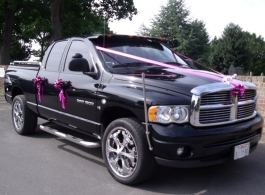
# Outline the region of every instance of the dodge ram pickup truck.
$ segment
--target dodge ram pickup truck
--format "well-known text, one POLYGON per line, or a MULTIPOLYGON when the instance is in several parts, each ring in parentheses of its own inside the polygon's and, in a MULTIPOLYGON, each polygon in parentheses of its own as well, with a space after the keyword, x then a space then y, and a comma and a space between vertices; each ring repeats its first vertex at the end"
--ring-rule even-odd
POLYGON ((103 156, 107 169, 114 179, 124 184, 133 184, 141 182, 150 178, 157 165, 182 168, 206 166, 243 158, 255 150, 262 135, 263 119, 256 110, 257 94, 257 88, 253 83, 239 81, 233 76, 225 76, 212 71, 200 70, 176 53, 165 46, 163 40, 146 37, 118 35, 97 35, 86 37, 73 37, 56 41, 49 46, 40 65, 21 63, 10 65, 5 75, 5 95, 6 101, 12 104, 12 119, 15 131, 19 134, 24 135, 32 133, 36 130, 38 117, 43 118, 49 122, 40 125, 40 129, 47 132, 89 148, 102 147, 103 156), (75 135, 78 134, 93 137, 92 141, 75 135))

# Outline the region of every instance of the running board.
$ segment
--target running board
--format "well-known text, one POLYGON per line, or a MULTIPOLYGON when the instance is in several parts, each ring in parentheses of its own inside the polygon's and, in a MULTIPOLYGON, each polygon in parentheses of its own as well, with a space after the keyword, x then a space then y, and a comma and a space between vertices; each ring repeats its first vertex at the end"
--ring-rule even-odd
POLYGON ((101 147, 100 141, 98 142, 91 142, 85 141, 82 139, 75 137, 71 135, 60 132, 58 130, 50 128, 50 127, 42 125, 40 125, 40 129, 51 134, 55 135, 59 137, 75 143, 88 148, 94 148, 101 147))

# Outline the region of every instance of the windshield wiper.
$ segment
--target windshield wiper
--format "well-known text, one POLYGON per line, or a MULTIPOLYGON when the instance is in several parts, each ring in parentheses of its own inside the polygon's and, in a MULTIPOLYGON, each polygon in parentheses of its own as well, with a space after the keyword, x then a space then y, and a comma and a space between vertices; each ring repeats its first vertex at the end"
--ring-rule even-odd
POLYGON ((163 63, 167 64, 178 65, 176 66, 186 67, 190 67, 188 65, 179 63, 177 62, 164 62, 163 63))
POLYGON ((131 63, 126 63, 112 66, 112 68, 127 67, 132 67, 147 66, 151 66, 152 64, 145 63, 139 62, 133 62, 131 63))

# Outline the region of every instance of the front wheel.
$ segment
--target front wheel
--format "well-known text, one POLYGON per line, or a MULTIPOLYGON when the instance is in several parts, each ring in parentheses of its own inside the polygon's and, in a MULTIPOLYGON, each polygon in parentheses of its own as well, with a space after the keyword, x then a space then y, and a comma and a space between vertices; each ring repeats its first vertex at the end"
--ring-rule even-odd
POLYGON ((156 163, 152 154, 148 148, 145 132, 143 128, 137 120, 133 118, 122 118, 116 120, 109 124, 104 134, 102 147, 104 160, 107 168, 110 173, 117 181, 121 183, 130 185, 135 184, 141 182, 150 178, 154 171, 156 167, 156 163))
POLYGON ((17 133, 21 135, 31 134, 31 133, 35 132, 37 125, 37 116, 30 111, 26 104, 26 100, 24 95, 19 95, 14 98, 12 106, 12 117, 13 125, 17 133))

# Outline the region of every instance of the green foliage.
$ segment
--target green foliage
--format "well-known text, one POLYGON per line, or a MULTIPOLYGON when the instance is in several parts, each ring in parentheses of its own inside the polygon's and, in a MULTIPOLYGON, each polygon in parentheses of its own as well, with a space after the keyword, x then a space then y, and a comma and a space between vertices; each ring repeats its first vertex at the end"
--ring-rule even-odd
POLYGON ((13 40, 11 44, 11 55, 10 59, 11 61, 20 60, 25 60, 25 61, 29 60, 31 53, 31 44, 27 44, 25 43, 21 40, 13 40))
POLYGON ((15 0, 2 0, 0 1, 1 5, 6 4, 7 4, 8 8, 12 9, 13 10, 17 9, 17 7, 21 5, 21 2, 22 4, 24 0, 19 1, 15 0))
POLYGON ((253 74, 254 75, 258 76, 262 73, 265 73, 265 43, 264 39, 260 36, 257 37, 255 33, 251 34, 248 32, 244 32, 244 35, 246 40, 248 44, 248 47, 250 51, 251 61, 248 66, 246 72, 250 72, 250 70, 253 74))
POLYGON ((211 41, 210 46, 210 53, 208 57, 209 65, 212 68, 221 72, 222 72, 223 69, 225 69, 224 60, 224 55, 222 54, 223 50, 223 46, 221 40, 218 40, 216 37, 211 41))
POLYGON ((222 36, 223 47, 224 57, 224 64, 230 65, 232 64, 237 67, 241 67, 246 68, 248 65, 250 61, 250 55, 249 50, 247 46, 247 43, 244 37, 244 34, 241 28, 237 25, 230 23, 225 29, 222 36))
MULTIPOLYGON (((19 47, 26 50, 19 52, 21 53, 29 53, 29 55, 34 54, 34 55, 38 54, 37 57, 42 57, 44 54, 44 52, 48 45, 48 41, 50 32, 49 8, 49 4, 47 1, 43 1, 37 0, 39 1, 29 1, 16 15, 15 20, 14 33, 13 38, 17 41, 23 42, 27 43, 28 47, 19 47), (33 41, 41 46, 40 50, 38 52, 30 49, 33 41)), ((14 56, 14 53, 18 53, 12 49, 11 56, 14 56)), ((12 58, 18 60, 24 60, 20 59, 12 58)), ((20 49, 17 46, 16 49, 20 49)))
POLYGON ((191 22, 190 27, 189 43, 187 46, 189 49, 188 55, 200 62, 207 63, 207 60, 209 52, 209 36, 205 27, 205 25, 202 21, 196 20, 191 22))
POLYGON ((82 4, 82 0, 78 0, 74 1, 70 0, 66 0, 65 2, 64 13, 63 34, 64 37, 67 37, 77 35, 83 35, 100 34, 107 33, 111 33, 107 22, 103 20, 100 16, 96 15, 95 12, 90 9, 86 8, 92 6, 87 2, 83 2, 82 4), (78 4, 78 6, 75 5, 78 4), (76 2, 79 1, 78 3, 76 2), (105 31, 104 29, 105 26, 105 31))
MULTIPOLYGON (((12 34, 12 43, 8 43, 12 45, 10 54, 12 59, 20 60, 27 59, 30 54, 33 54, 42 58, 46 49, 49 44, 49 41, 52 34, 51 25, 51 4, 52 0, 47 1, 43 0, 0 0, 0 31, 3 35, 3 30, 5 25, 6 9, 9 8, 15 11, 15 20, 13 30, 7 33, 12 34), (39 44, 42 48, 39 50, 31 50, 32 41, 39 44)), ((63 7, 58 8, 63 10, 63 31, 62 33, 64 37, 85 35, 107 33, 112 33, 108 26, 108 19, 116 19, 127 18, 131 19, 133 15, 137 14, 137 11, 132 0, 122 0, 124 1, 116 0, 63 0, 63 7)), ((3 38, 1 35, 0 39, 0 43, 2 42, 3 38)), ((4 47, 3 51, 7 51, 4 47)))
MULTIPOLYGON (((135 8, 133 0, 92 0, 91 5, 92 10, 97 15, 105 19, 110 20, 110 19, 114 20, 118 20, 126 18, 132 19, 133 15, 136 15, 137 13, 137 9, 135 8)), ((82 0, 85 2, 87 2, 87 0, 82 0)))
MULTIPOLYGON (((26 60, 30 58, 31 52, 31 45, 32 41, 36 36, 37 32, 42 28, 43 24, 36 25, 40 16, 45 16, 47 9, 43 11, 43 2, 39 0, 22 0, 18 1, 12 0, 0 0, 1 12, 0 10, 1 29, 2 33, 6 24, 6 15, 7 9, 13 9, 15 14, 14 19, 14 25, 12 30, 5 33, 12 34, 12 39, 10 43, 11 47, 11 53, 7 53, 11 56, 11 60, 26 60), (42 10, 42 13, 36 10, 42 10)), ((5 52, 9 49, 3 47, 3 51, 5 52)), ((5 53, 1 53, 0 55, 6 55, 5 53)), ((50 16, 46 14, 47 18, 50 16)))
POLYGON ((145 25, 141 25, 139 30, 139 34, 145 36, 150 36, 160 38, 160 37, 164 38, 169 41, 168 45, 175 50, 188 56, 194 59, 199 61, 206 62, 206 55, 208 51, 209 45, 208 47, 209 37, 203 22, 198 20, 192 21, 189 19, 190 12, 185 6, 184 0, 169 0, 166 6, 162 6, 160 12, 156 15, 154 17, 151 22, 151 29, 147 28, 145 25))
POLYGON ((136 33, 142 36, 146 36, 151 37, 152 36, 149 28, 142 23, 139 28, 138 32, 136 33))
POLYGON ((241 67, 245 69, 246 70, 251 60, 250 55, 250 53, 247 42, 244 36, 244 32, 242 30, 239 26, 232 23, 229 23, 224 30, 221 38, 217 40, 216 38, 212 41, 211 46, 211 51, 209 57, 209 62, 213 68, 227 75, 230 65, 234 65, 236 67, 241 67))
POLYGON ((76 35, 86 35, 97 34, 112 33, 108 26, 108 20, 113 19, 118 19, 127 18, 131 19, 133 15, 137 14, 137 11, 134 5, 133 0, 126 0, 122 1, 118 0, 93 0, 89 1, 85 0, 65 0, 64 4, 63 29, 63 36, 66 37, 76 35))

